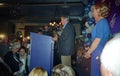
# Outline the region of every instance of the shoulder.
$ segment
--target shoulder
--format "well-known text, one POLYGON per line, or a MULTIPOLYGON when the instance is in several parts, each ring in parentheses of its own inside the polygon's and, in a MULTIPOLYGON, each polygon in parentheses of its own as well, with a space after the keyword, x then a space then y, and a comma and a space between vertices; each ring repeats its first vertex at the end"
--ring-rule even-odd
POLYGON ((107 19, 104 18, 102 19, 97 23, 102 24, 104 24, 102 23, 108 24, 108 23, 107 19))
POLYGON ((99 27, 102 27, 109 26, 107 19, 104 18, 102 19, 96 24, 98 28, 99 27))
POLYGON ((12 51, 10 51, 7 53, 6 54, 4 58, 7 57, 11 57, 13 55, 12 51))

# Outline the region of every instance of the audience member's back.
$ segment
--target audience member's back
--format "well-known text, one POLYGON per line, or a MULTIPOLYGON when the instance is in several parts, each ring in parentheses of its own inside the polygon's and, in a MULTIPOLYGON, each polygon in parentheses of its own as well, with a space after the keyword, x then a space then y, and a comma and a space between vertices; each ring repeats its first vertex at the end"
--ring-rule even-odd
POLYGON ((12 76, 12 72, 8 65, 6 63, 5 64, 1 58, 0 59, 0 76, 12 76))
POLYGON ((52 76, 76 76, 74 71, 70 66, 62 65, 64 64, 59 64, 53 68, 52 72, 52 76))

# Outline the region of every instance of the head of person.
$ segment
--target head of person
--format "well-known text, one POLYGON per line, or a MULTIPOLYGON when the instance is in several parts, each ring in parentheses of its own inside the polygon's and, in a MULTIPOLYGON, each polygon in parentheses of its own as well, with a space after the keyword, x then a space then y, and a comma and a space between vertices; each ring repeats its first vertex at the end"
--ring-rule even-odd
POLYGON ((6 44, 8 44, 9 40, 7 36, 6 35, 3 39, 3 43, 6 44))
POLYGON ((41 29, 40 29, 36 32, 39 34, 43 34, 43 30, 41 29))
POLYGON ((47 25, 44 26, 45 31, 48 31, 49 30, 49 26, 47 25))
POLYGON ((25 47, 21 47, 19 50, 19 51, 20 56, 25 56, 26 54, 26 48, 25 47))
POLYGON ((109 14, 109 8, 106 4, 102 2, 100 2, 96 3, 96 4, 92 6, 93 18, 94 16, 95 21, 101 17, 106 18, 109 14))
POLYGON ((59 64, 55 66, 52 71, 52 76, 75 76, 75 73, 73 69, 69 66, 63 65, 64 64, 59 64))
POLYGON ((104 76, 120 76, 120 35, 116 35, 116 36, 109 41, 108 41, 103 50, 101 54, 101 58, 100 56, 101 62, 101 75, 104 76))
POLYGON ((12 46, 12 50, 13 54, 17 53, 19 49, 21 46, 19 42, 14 42, 12 46))
POLYGON ((61 21, 62 25, 64 25, 69 22, 69 16, 61 16, 61 21))
POLYGON ((30 71, 29 76, 48 76, 48 74, 46 70, 40 67, 36 67, 34 68, 33 68, 31 72, 30 71))

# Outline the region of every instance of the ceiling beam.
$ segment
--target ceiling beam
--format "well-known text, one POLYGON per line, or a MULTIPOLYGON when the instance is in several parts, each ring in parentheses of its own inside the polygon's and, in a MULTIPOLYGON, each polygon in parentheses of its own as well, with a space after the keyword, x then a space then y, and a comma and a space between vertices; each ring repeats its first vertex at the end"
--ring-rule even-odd
POLYGON ((15 5, 20 6, 51 6, 64 5, 81 5, 85 6, 85 4, 81 1, 79 2, 5 2, 1 3, 5 5, 3 6, 17 6, 15 5))

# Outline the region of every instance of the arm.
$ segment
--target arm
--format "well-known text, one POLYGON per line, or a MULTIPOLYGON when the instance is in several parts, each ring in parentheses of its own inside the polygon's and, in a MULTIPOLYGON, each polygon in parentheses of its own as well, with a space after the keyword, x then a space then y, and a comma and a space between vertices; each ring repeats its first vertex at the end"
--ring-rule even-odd
POLYGON ((90 54, 96 49, 99 44, 101 40, 100 38, 95 38, 95 39, 89 49, 85 54, 85 58, 88 58, 86 59, 90 58, 90 54))
POLYGON ((56 31, 53 31, 53 36, 52 40, 55 41, 59 40, 58 39, 58 36, 56 31))

